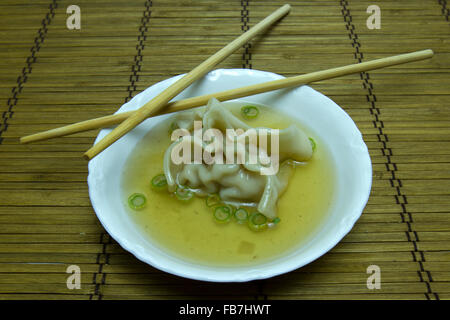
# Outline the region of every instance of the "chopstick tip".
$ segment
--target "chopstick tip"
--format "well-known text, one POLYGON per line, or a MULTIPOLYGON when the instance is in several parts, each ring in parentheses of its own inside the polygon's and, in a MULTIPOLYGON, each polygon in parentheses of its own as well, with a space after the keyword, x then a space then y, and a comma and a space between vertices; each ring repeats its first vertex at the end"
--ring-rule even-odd
POLYGON ((281 7, 284 8, 289 12, 291 9, 291 5, 290 4, 286 4, 281 7))
POLYGON ((91 158, 88 153, 89 152, 87 152, 83 154, 83 158, 88 161, 92 159, 91 158))

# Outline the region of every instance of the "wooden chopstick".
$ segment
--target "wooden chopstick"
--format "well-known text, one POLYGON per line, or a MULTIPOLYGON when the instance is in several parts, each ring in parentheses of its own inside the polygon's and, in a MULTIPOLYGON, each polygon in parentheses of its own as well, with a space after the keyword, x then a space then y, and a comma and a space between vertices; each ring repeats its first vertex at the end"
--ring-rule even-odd
POLYGON ((195 81, 200 78, 208 72, 215 66, 241 47, 255 36, 265 30, 271 25, 287 14, 290 10, 290 5, 286 4, 268 16, 249 30, 230 43, 206 60, 183 77, 174 83, 149 102, 145 104, 86 152, 83 156, 88 160, 93 158, 148 117, 155 114, 163 108, 169 101, 195 81))
MULTIPOLYGON (((200 96, 177 101, 169 103, 159 114, 175 112, 205 105, 209 99, 214 97, 221 101, 225 101, 266 92, 289 87, 301 85, 342 76, 381 68, 425 59, 433 57, 433 51, 429 49, 420 51, 388 57, 361 63, 344 66, 292 77, 248 86, 200 96)), ((111 126, 122 122, 132 115, 136 111, 130 111, 88 120, 23 137, 20 140, 21 143, 27 143, 39 141, 85 131, 111 126)))

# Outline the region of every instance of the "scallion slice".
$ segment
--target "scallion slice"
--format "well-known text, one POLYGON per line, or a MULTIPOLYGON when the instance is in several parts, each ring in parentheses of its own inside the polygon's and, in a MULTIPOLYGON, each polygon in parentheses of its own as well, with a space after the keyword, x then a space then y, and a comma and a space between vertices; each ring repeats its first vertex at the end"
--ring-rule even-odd
POLYGON ((256 118, 259 114, 259 110, 256 106, 246 105, 248 106, 244 106, 241 108, 241 112, 245 119, 252 119, 256 118))
POLYGON ((128 201, 129 207, 135 210, 140 210, 144 208, 146 204, 146 198, 143 194, 139 193, 135 193, 131 195, 130 195, 128 199, 128 201))
POLYGON ((164 190, 167 188, 167 182, 166 178, 164 174, 158 174, 160 175, 156 175, 151 181, 151 187, 155 190, 159 191, 164 190))
POLYGON ((262 214, 258 212, 253 212, 248 219, 248 225, 251 230, 256 231, 261 231, 267 228, 267 218, 262 214))
POLYGON ((272 220, 272 221, 267 224, 269 228, 273 228, 274 227, 281 221, 280 218, 276 217, 276 218, 272 220))
POLYGON ((228 223, 230 220, 232 212, 229 206, 219 206, 215 208, 214 213, 213 215, 216 222, 221 223, 228 223))
POLYGON ((313 152, 314 150, 315 152, 316 147, 316 143, 314 139, 310 137, 309 138, 309 139, 311 143, 313 152))
POLYGON ((213 207, 218 205, 221 204, 221 199, 219 195, 217 194, 209 194, 206 199, 206 203, 207 207, 213 207))
POLYGON ((177 189, 175 193, 176 198, 182 201, 188 201, 192 199, 194 195, 194 193, 190 190, 186 188, 181 187, 177 187, 177 189))
POLYGON ((242 208, 239 208, 234 212, 234 216, 237 222, 241 224, 246 222, 248 218, 248 213, 246 209, 242 208))

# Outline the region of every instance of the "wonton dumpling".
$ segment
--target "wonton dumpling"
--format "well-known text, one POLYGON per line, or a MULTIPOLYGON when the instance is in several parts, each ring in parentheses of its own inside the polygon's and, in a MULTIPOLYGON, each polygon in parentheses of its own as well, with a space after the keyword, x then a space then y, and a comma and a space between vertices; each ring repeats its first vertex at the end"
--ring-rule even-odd
POLYGON ((305 133, 296 126, 292 125, 287 128, 280 130, 279 135, 279 149, 280 163, 287 159, 291 159, 297 161, 302 161, 309 160, 312 156, 313 151, 312 149, 312 145, 305 133))
POLYGON ((200 109, 193 109, 195 110, 190 110, 184 111, 177 113, 173 122, 171 122, 175 124, 175 128, 185 129, 191 132, 194 128, 194 121, 202 121, 203 113, 204 112, 200 109))
POLYGON ((292 162, 286 161, 280 167, 278 174, 275 177, 274 175, 270 176, 271 175, 266 176, 267 180, 265 188, 262 196, 257 207, 258 211, 263 214, 268 218, 273 219, 277 216, 276 213, 276 206, 278 198, 280 197, 285 190, 288 184, 289 179, 293 172, 294 166, 292 162))
POLYGON ((208 193, 217 193, 221 182, 224 177, 236 174, 239 169, 239 165, 235 164, 215 164, 211 165, 197 164, 186 164, 183 169, 178 176, 178 182, 182 185, 187 185, 192 188, 197 189, 202 189, 203 192, 208 193))
POLYGON ((209 100, 206 111, 203 116, 203 128, 206 130, 212 128, 218 129, 224 133, 225 133, 226 129, 241 129, 246 130, 251 128, 251 127, 233 115, 230 111, 223 107, 217 99, 213 98, 209 100))
POLYGON ((240 169, 236 174, 224 177, 220 183, 223 187, 219 193, 220 197, 224 200, 233 202, 237 201, 249 203, 257 203, 259 200, 264 189, 266 181, 265 176, 242 169, 240 169))
MULTIPOLYGON (((164 155, 164 171, 168 183, 169 191, 175 191, 177 186, 187 186, 195 190, 201 195, 215 193, 219 193, 221 199, 227 202, 238 202, 248 205, 254 204, 260 212, 270 219, 274 219, 276 215, 276 206, 278 199, 286 188, 294 167, 294 161, 285 161, 289 159, 303 161, 312 157, 312 146, 307 136, 298 128, 294 125, 279 131, 279 160, 280 166, 277 174, 267 175, 261 175, 261 169, 266 167, 260 164, 225 164, 227 159, 222 159, 224 164, 215 163, 211 164, 201 163, 181 164, 177 165, 173 163, 171 157, 172 151, 176 151, 183 146, 188 147, 190 151, 196 141, 193 137, 194 120, 202 120, 203 130, 216 129, 226 136, 226 129, 240 129, 247 130, 252 128, 236 117, 216 99, 211 99, 204 112, 196 111, 186 112, 176 118, 178 127, 188 130, 189 135, 181 138, 171 144, 164 155)), ((245 151, 249 153, 249 144, 243 135, 236 138, 236 142, 243 144, 245 151)), ((267 158, 270 152, 271 134, 270 128, 267 137, 267 150, 262 150, 267 158)), ((199 148, 203 151, 208 147, 204 142, 200 142, 199 148)), ((221 146, 214 151, 223 151, 221 146)), ((225 150, 222 157, 226 156, 225 150)), ((235 155, 238 150, 234 150, 235 155)))
POLYGON ((177 185, 177 176, 178 172, 182 169, 182 165, 176 165, 171 159, 171 155, 172 151, 175 147, 177 144, 181 143, 181 139, 171 144, 167 150, 166 151, 163 158, 163 168, 164 172, 167 182, 168 186, 168 190, 171 192, 175 192, 177 185))
MULTIPOLYGON (((279 157, 280 163, 286 160, 291 159, 297 161, 302 161, 309 160, 312 156, 313 151, 312 149, 312 145, 305 133, 296 126, 295 125, 291 125, 287 128, 279 130, 279 157)), ((271 151, 271 134, 273 129, 262 128, 268 130, 267 139, 267 145, 268 153, 272 152, 271 151)))

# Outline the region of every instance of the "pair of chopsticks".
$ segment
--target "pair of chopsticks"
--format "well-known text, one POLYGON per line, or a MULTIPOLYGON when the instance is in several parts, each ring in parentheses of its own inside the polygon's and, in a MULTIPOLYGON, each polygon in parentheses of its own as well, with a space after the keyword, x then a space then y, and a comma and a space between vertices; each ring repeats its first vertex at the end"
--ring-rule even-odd
POLYGON ((213 97, 221 101, 230 100, 284 88, 292 87, 351 74, 363 72, 381 68, 429 58, 433 56, 433 51, 428 49, 384 58, 366 62, 339 67, 283 79, 243 87, 168 103, 170 100, 195 81, 203 76, 219 63, 255 36, 263 31, 290 11, 290 5, 284 5, 263 20, 202 63, 136 111, 126 112, 89 120, 54 129, 20 138, 20 143, 29 143, 67 135, 79 132, 111 126, 116 124, 120 124, 101 140, 85 153, 85 158, 91 159, 147 118, 159 114, 176 112, 204 105, 213 97))

